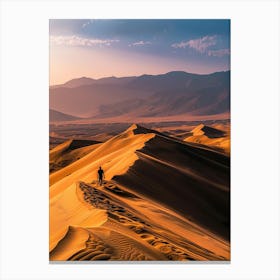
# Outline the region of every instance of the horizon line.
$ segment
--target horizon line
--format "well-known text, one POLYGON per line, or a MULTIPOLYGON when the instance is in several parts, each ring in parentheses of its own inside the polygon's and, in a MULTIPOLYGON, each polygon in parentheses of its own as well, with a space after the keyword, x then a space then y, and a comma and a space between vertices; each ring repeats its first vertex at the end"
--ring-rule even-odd
POLYGON ((212 72, 206 73, 197 73, 187 72, 183 70, 174 70, 163 73, 153 74, 148 74, 146 73, 138 75, 116 76, 107 76, 96 78, 86 76, 82 76, 74 78, 72 78, 68 80, 63 83, 55 84, 49 84, 49 87, 63 85, 68 82, 74 80, 80 79, 82 78, 86 78, 94 80, 98 80, 106 78, 123 78, 136 77, 134 78, 140 77, 145 75, 152 76, 165 75, 169 73, 176 72, 183 72, 188 74, 199 75, 209 75, 222 72, 229 72, 230 70, 229 68, 228 70, 224 70, 212 72))

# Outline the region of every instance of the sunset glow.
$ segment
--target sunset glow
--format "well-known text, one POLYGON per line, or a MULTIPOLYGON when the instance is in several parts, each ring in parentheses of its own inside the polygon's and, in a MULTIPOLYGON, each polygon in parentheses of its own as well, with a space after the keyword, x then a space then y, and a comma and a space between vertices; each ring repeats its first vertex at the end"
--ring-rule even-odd
POLYGON ((180 70, 192 73, 210 73, 229 69, 230 42, 228 37, 230 25, 229 20, 89 20, 50 20, 50 84, 61 84, 71 79, 83 76, 97 78, 112 76, 137 76, 143 74, 158 74, 176 70, 180 70))

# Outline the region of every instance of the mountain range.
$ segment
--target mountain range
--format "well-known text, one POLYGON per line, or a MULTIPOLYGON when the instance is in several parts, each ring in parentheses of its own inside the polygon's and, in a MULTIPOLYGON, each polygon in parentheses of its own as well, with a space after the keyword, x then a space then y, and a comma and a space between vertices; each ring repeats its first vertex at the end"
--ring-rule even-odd
POLYGON ((50 109, 49 112, 49 119, 51 122, 56 121, 69 121, 81 119, 78 117, 62 113, 58 111, 50 109))
POLYGON ((213 73, 204 75, 187 73, 182 71, 173 71, 165 74, 157 75, 147 75, 117 78, 118 77, 109 77, 98 79, 93 79, 85 77, 71 80, 62 85, 50 86, 50 108, 68 115, 97 119, 129 117, 133 118, 137 117, 152 118, 154 117, 192 115, 201 116, 228 113, 230 109, 230 71, 213 73))

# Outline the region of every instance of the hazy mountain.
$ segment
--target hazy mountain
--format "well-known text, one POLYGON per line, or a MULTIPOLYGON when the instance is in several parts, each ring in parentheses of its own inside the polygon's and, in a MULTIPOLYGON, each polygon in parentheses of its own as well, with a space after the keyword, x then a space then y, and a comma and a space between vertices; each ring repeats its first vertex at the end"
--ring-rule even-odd
POLYGON ((111 104, 113 104, 122 100, 124 101, 130 98, 134 98, 140 96, 146 97, 152 93, 138 89, 133 89, 127 88, 122 85, 100 84, 93 84, 74 88, 68 88, 62 87, 60 88, 50 89, 50 106, 56 110, 83 117, 88 117, 99 114, 99 107, 111 104))
POLYGON ((172 71, 174 72, 169 72, 165 74, 157 75, 146 75, 146 74, 139 77, 138 77, 129 83, 131 87, 141 88, 147 90, 157 91, 178 88, 187 88, 189 84, 193 79, 198 78, 203 76, 200 75, 187 73, 182 71, 172 71))
MULTIPOLYGON (((91 79, 91 81, 82 78, 78 81, 85 84, 74 87, 63 86, 56 88, 50 88, 50 106, 57 110, 80 116, 100 118, 128 115, 134 117, 149 117, 168 116, 184 114, 201 115, 209 115, 229 112, 230 102, 230 72, 221 72, 205 75, 192 74, 181 71, 175 71, 160 75, 144 75, 137 77, 125 77, 121 78, 111 77, 104 78, 97 80, 91 79)), ((70 80, 69 82, 73 85, 74 80, 70 80)), ((79 84, 76 80, 75 84, 79 84)))
POLYGON ((54 85, 50 86, 51 89, 60 88, 74 88, 87 85, 98 84, 105 84, 112 85, 128 83, 129 82, 136 78, 135 76, 129 77, 122 77, 118 78, 113 76, 112 77, 108 77, 97 79, 90 78, 86 77, 84 77, 72 79, 63 84, 58 85, 54 85))
POLYGON ((68 121, 81 119, 78 117, 62 113, 58 111, 50 109, 49 112, 49 118, 50 122, 61 121, 68 121))
POLYGON ((111 77, 107 77, 96 80, 94 83, 97 84, 120 85, 124 85, 132 81, 136 78, 135 76, 127 77, 122 77, 118 78, 113 76, 111 77))
POLYGON ((72 79, 63 84, 59 85, 54 85, 49 88, 55 89, 53 88, 59 88, 63 87, 68 88, 73 88, 85 85, 88 85, 93 83, 97 80, 90 78, 86 77, 82 77, 80 78, 72 79))

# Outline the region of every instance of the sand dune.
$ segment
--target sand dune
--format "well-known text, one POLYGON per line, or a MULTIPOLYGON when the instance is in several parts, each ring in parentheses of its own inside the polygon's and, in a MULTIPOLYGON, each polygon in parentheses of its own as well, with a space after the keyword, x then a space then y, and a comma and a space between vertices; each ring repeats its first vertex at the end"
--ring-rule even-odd
MULTIPOLYGON (((50 136, 49 139, 49 150, 53 149, 54 148, 58 145, 61 144, 66 141, 65 139, 57 137, 50 136)), ((51 133, 50 134, 51 136, 51 133)))
POLYGON ((225 136, 225 132, 222 131, 218 129, 210 127, 211 126, 205 126, 207 125, 200 124, 191 131, 193 133, 193 137, 194 136, 204 135, 210 138, 217 138, 225 136))
POLYGON ((107 219, 99 227, 94 224, 90 227, 82 229, 70 227, 65 235, 51 252, 50 257, 51 260, 133 260, 209 260, 213 259, 226 260, 229 256, 228 244, 209 232, 183 217, 159 204, 154 203, 150 200, 142 199, 136 195, 124 189, 114 181, 110 181, 105 183, 103 187, 97 186, 96 183, 90 184, 81 183, 77 186, 83 193, 84 201, 94 209, 100 209, 105 210, 107 214, 107 219))
POLYGON ((229 127, 224 125, 219 124, 214 127, 207 126, 202 124, 200 124, 200 125, 196 127, 191 131, 192 135, 185 138, 184 141, 189 142, 191 142, 201 144, 211 147, 217 150, 225 153, 229 155, 230 153, 230 136, 229 127))
POLYGON ((97 174, 96 172, 100 164, 106 171, 106 179, 110 180, 113 176, 125 173, 128 169, 137 159, 135 151, 142 148, 148 140, 156 135, 152 133, 142 134, 134 134, 135 127, 133 126, 123 133, 111 138, 96 149, 87 155, 66 167, 58 171, 51 174, 50 177, 51 194, 58 193, 63 189, 67 188, 73 181, 83 180, 89 182, 96 179, 97 174))
POLYGON ((90 140, 68 140, 61 144, 56 146, 50 152, 49 160, 50 168, 50 173, 51 173, 60 169, 83 157, 100 146, 101 144, 96 141, 90 140))
POLYGON ((228 226, 229 222, 229 158, 221 154, 186 144, 173 138, 158 134, 154 138, 147 142, 141 151, 135 151, 139 159, 125 174, 112 178, 120 184, 162 203, 171 208, 183 214, 190 213, 189 217, 199 223, 209 227, 213 231, 221 235, 228 240, 229 238, 228 226))
POLYGON ((230 256, 229 241, 229 158, 219 153, 192 145, 149 129, 134 125, 124 132, 110 139, 80 159, 50 175, 50 260, 92 261, 98 260, 229 260, 230 256), (105 170, 106 180, 104 186, 97 186, 96 181, 96 172, 99 165, 105 170))
POLYGON ((59 242, 55 248, 51 251, 50 255, 50 259, 61 260, 66 260, 78 251, 79 251, 85 248, 88 240, 90 236, 89 233, 86 229, 78 227, 78 228, 70 226, 69 227, 65 235, 59 242))

